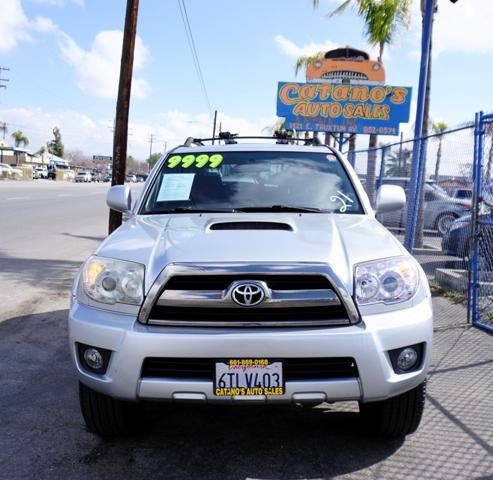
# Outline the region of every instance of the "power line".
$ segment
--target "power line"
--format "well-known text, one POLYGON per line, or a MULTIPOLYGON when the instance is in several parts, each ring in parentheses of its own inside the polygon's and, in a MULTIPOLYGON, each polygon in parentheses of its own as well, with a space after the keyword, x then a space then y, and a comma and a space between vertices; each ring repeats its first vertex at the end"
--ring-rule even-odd
MULTIPOLYGON (((7 78, 0 78, 0 89, 3 88, 7 89, 7 85, 3 84, 11 81, 7 78)), ((0 74, 4 71, 10 71, 10 68, 0 67, 0 74)))
POLYGON ((191 51, 193 63, 197 73, 199 80, 200 86, 210 114, 212 117, 213 113, 201 68, 194 40, 193 35, 188 16, 185 3, 185 0, 178 0, 179 7, 181 16, 185 30, 187 38, 188 43, 191 51))

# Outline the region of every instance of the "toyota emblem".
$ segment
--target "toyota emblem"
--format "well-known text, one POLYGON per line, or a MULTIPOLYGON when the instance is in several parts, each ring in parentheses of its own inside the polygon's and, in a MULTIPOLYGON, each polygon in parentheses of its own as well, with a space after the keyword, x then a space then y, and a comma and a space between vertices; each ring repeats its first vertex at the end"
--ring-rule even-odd
POLYGON ((265 292, 263 288, 259 284, 253 283, 241 283, 234 287, 231 293, 232 298, 234 302, 241 306, 249 307, 258 305, 264 300, 265 296, 265 292))

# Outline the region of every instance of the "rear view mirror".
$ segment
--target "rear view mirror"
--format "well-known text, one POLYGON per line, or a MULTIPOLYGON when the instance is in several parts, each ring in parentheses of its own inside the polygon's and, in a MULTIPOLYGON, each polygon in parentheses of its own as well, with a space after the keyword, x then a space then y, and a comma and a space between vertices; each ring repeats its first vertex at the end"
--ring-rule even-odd
POLYGON ((399 210, 405 206, 406 202, 406 196, 404 191, 402 187, 395 185, 382 185, 378 190, 376 200, 376 213, 384 213, 399 210))
POLYGON ((109 208, 119 212, 125 213, 130 211, 132 202, 130 189, 128 185, 115 185, 110 188, 107 194, 106 201, 109 208))

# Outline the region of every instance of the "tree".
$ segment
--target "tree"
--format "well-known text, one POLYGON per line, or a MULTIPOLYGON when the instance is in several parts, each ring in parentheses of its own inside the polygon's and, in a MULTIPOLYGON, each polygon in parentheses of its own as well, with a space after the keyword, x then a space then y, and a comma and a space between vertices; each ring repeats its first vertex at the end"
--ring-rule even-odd
POLYGON ((442 153, 442 148, 443 134, 448 128, 448 126, 444 121, 432 122, 432 129, 433 133, 438 135, 437 137, 433 137, 438 141, 437 155, 436 159, 434 177, 435 181, 438 181, 440 165, 442 153))
MULTIPOLYGON (((25 146, 29 145, 29 139, 25 136, 21 130, 16 130, 18 131, 13 132, 11 136, 13 138, 14 142, 15 148, 19 148, 21 145, 25 147, 25 146)), ((18 165, 18 153, 19 152, 15 151, 16 165, 18 165)))
POLYGON ((394 177, 408 177, 410 174, 410 170, 412 155, 412 150, 410 149, 404 148, 398 152, 392 152, 386 159, 386 175, 394 177))
POLYGON ((151 167, 152 168, 162 156, 163 154, 160 152, 155 152, 157 153, 153 153, 148 160, 149 163, 151 167))
MULTIPOLYGON (((400 28, 408 28, 409 24, 411 0, 344 0, 335 10, 329 13, 329 18, 338 15, 345 11, 348 6, 354 5, 357 11, 357 15, 363 19, 365 26, 365 35, 368 41, 371 46, 377 46, 379 50, 378 57, 378 61, 382 63, 385 46, 393 43, 400 28)), ((377 135, 370 135, 369 140, 368 160, 367 169, 367 192, 370 202, 374 203, 375 193, 375 189, 377 146, 377 135)), ((313 4, 314 8, 318 7, 320 0, 313 0, 313 4)))
POLYGON ((55 126, 53 130, 53 134, 54 138, 49 149, 50 153, 59 157, 62 158, 64 157, 64 146, 62 142, 60 129, 56 126, 55 126))

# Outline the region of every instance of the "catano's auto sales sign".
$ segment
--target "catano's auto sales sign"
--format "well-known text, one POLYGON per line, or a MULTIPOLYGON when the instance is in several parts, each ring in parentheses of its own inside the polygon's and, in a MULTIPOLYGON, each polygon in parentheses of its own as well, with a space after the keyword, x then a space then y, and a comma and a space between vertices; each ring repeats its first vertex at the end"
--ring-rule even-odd
POLYGON ((294 129, 298 131, 312 131, 388 135, 399 135, 399 124, 409 121, 411 95, 412 89, 408 87, 401 87, 385 85, 363 85, 332 83, 315 84, 311 83, 279 82, 277 100, 277 115, 286 119, 286 129, 294 129))

